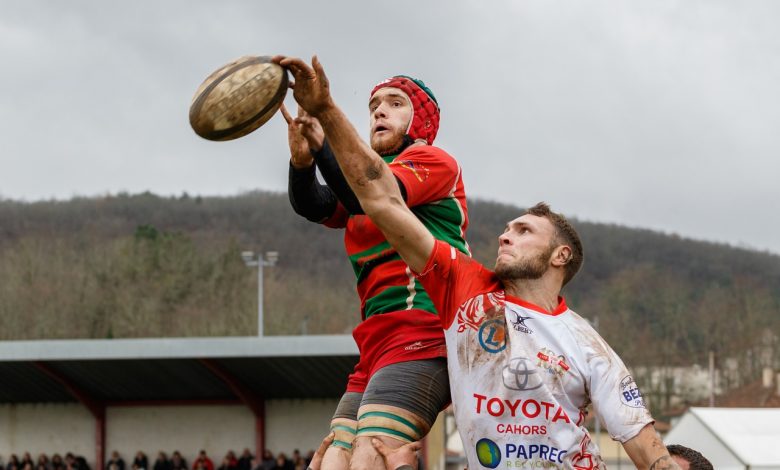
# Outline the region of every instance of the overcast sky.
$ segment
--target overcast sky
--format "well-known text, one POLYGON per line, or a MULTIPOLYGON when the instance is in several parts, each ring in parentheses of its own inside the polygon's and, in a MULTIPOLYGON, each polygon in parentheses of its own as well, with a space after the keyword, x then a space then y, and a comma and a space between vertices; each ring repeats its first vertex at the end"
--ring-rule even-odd
POLYGON ((3 0, 0 25, 0 197, 27 200, 148 191, 163 194, 231 195, 254 189, 285 191, 288 153, 285 128, 280 115, 254 133, 232 142, 210 142, 197 137, 188 125, 188 111, 193 92, 211 71, 241 55, 320 55, 337 101, 365 137, 368 129, 367 97, 372 85, 398 72, 423 78, 436 94, 443 112, 437 144, 461 161, 469 196, 526 206, 543 199, 564 213, 584 220, 624 224, 780 253, 780 1, 556 1, 552 0, 426 1, 90 1, 3 0))

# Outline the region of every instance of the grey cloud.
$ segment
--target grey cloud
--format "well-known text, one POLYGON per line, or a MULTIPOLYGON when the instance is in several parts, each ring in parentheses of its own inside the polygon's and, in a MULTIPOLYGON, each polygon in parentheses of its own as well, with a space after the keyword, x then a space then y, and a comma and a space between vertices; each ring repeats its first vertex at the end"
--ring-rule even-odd
POLYGON ((470 195, 522 205, 546 199, 564 212, 589 220, 621 223, 780 252, 779 221, 769 217, 778 198, 780 99, 780 35, 776 27, 780 6, 777 2, 680 1, 628 2, 495 1, 489 5, 477 1, 373 2, 140 1, 142 2, 6 1, 0 23, 0 58, 7 73, 0 75, 0 169, 0 194, 5 197, 31 199, 147 189, 161 193, 229 194, 253 188, 286 189, 286 142, 284 126, 277 118, 253 134, 235 142, 215 143, 199 140, 188 127, 187 112, 193 91, 210 71, 239 55, 286 53, 307 58, 314 52, 320 56, 332 81, 334 96, 364 136, 367 121, 364 103, 372 84, 394 73, 409 73, 425 79, 442 103, 442 125, 438 142, 463 164, 470 195))

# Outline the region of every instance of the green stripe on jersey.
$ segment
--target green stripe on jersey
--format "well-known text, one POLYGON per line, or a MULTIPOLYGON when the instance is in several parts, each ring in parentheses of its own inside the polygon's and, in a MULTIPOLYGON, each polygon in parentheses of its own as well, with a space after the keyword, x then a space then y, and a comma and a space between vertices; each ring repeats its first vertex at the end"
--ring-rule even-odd
POLYGON ((470 254, 461 233, 463 222, 463 215, 458 201, 454 198, 449 198, 441 200, 437 203, 413 207, 412 211, 431 233, 435 238, 447 242, 463 253, 470 254))
POLYGON ((357 283, 358 285, 365 279, 370 275, 373 269, 388 262, 395 260, 401 260, 400 255, 396 252, 384 256, 367 262, 365 262, 362 266, 358 268, 356 264, 353 263, 353 267, 357 272, 357 283))
POLYGON ((411 294, 407 286, 393 286, 384 290, 379 294, 366 300, 365 305, 365 320, 373 315, 383 313, 407 310, 411 308, 423 310, 433 314, 438 314, 430 298, 418 281, 414 280, 414 287, 415 291, 412 300, 412 304, 410 308, 408 301, 411 294))
MULTIPOLYGON (((360 265, 359 261, 364 258, 371 257, 384 251, 393 250, 388 241, 385 241, 381 243, 361 252, 349 255, 349 260, 355 273, 358 278, 365 277, 365 275, 361 276, 361 272, 364 266, 360 265)), ((384 259, 383 257, 376 259, 384 259)))

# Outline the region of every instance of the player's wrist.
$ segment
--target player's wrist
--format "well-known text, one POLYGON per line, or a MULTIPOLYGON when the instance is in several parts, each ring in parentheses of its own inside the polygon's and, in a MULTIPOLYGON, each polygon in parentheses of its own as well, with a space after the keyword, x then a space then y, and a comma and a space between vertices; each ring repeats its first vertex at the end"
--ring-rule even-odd
POLYGON ((339 108, 335 103, 329 95, 323 102, 319 107, 315 110, 311 114, 320 121, 321 125, 324 125, 326 121, 333 119, 334 115, 339 114, 339 108))
POLYGON ((311 169, 314 164, 314 159, 310 157, 308 158, 298 158, 294 157, 290 159, 291 166, 296 170, 306 170, 311 169))

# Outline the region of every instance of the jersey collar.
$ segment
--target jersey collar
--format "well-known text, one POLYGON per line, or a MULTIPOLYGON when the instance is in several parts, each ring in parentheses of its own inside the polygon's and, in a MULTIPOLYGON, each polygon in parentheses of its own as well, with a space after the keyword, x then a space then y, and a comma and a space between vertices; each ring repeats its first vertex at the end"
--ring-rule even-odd
POLYGON ((564 297, 558 296, 558 306, 551 312, 544 309, 534 304, 517 297, 514 297, 508 294, 505 294, 506 301, 545 315, 556 316, 561 314, 568 310, 564 297))

